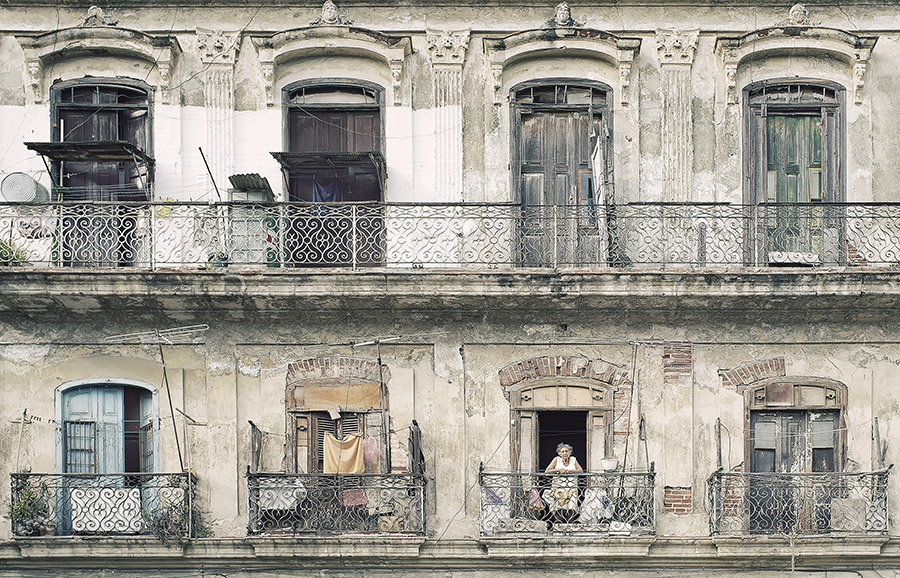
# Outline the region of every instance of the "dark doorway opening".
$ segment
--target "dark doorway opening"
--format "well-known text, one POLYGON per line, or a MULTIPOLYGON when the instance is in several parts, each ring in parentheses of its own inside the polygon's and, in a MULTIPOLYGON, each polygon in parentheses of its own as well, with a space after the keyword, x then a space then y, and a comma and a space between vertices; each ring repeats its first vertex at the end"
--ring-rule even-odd
POLYGON ((587 411, 540 411, 538 419, 538 442, 539 468, 542 472, 557 454, 557 444, 566 443, 573 447, 573 455, 582 467, 586 469, 587 451, 587 411))

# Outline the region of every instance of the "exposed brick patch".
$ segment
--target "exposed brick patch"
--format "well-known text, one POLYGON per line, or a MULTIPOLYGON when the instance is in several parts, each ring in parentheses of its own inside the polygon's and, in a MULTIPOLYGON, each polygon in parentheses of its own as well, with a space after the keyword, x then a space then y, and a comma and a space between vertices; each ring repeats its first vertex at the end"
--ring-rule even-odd
POLYGON ((676 384, 681 377, 690 375, 692 371, 692 348, 691 344, 668 344, 664 346, 663 357, 663 368, 664 384, 676 384))
POLYGON ((499 372, 501 386, 507 391, 507 398, 509 388, 522 382, 532 380, 549 377, 574 377, 592 380, 614 386, 631 385, 631 380, 627 373, 605 362, 581 357, 557 356, 544 356, 514 363, 502 368, 499 372))
POLYGON ((747 385, 766 378, 773 377, 782 377, 786 375, 784 357, 779 357, 766 360, 752 361, 738 366, 732 369, 722 369, 718 370, 723 386, 727 387, 736 388, 740 386, 747 385))
POLYGON ((692 487, 664 486, 664 512, 677 515, 686 515, 692 513, 692 487))
MULTIPOLYGON (((377 361, 346 357, 319 357, 300 360, 289 364, 286 381, 288 386, 300 381, 313 380, 326 378, 333 379, 353 379, 371 382, 379 382, 381 378, 377 361)), ((390 380, 390 372, 386 365, 382 365, 382 371, 385 384, 390 380)))
POLYGON ((847 264, 850 266, 866 266, 867 262, 865 258, 858 250, 853 243, 848 241, 848 255, 847 264))

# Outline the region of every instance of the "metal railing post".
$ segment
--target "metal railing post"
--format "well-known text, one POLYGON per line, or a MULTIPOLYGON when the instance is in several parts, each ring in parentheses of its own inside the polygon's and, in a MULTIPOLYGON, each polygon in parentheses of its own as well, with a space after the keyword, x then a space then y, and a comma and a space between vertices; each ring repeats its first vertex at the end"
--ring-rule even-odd
POLYGON ((353 270, 357 270, 357 244, 358 240, 357 238, 358 218, 357 205, 351 205, 351 223, 352 229, 351 236, 352 240, 351 247, 352 256, 351 257, 353 270))
POLYGON ((152 203, 150 206, 150 216, 149 220, 150 222, 148 236, 148 246, 150 265, 150 271, 156 271, 155 245, 156 221, 156 208, 152 203))
POLYGON ((559 231, 558 223, 559 215, 559 211, 563 209, 558 205, 554 207, 554 217, 553 222, 554 226, 553 231, 553 268, 556 269, 558 268, 558 253, 559 231))

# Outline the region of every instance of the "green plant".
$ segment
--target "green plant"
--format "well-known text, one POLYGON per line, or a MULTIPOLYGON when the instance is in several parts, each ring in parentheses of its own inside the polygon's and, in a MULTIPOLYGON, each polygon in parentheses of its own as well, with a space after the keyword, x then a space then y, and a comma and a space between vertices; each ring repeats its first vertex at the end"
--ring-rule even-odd
POLYGON ((142 515, 147 530, 164 544, 174 543, 178 544, 182 543, 187 539, 204 538, 212 536, 212 531, 209 525, 204 519, 202 512, 196 508, 192 508, 190 512, 190 536, 188 533, 186 509, 178 506, 170 506, 165 508, 155 509, 150 512, 143 511, 142 515))
POLYGON ((25 536, 39 535, 44 532, 44 527, 49 511, 49 507, 45 499, 35 491, 29 489, 15 493, 9 504, 9 516, 11 520, 14 534, 25 536))
POLYGON ((27 254, 25 250, 9 240, 0 239, 0 265, 11 265, 27 261, 27 254))

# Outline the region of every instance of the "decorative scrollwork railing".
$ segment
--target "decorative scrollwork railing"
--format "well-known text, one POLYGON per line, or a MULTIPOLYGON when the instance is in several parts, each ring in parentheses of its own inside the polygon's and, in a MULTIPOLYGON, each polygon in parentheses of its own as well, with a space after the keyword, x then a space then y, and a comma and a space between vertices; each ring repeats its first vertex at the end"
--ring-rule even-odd
POLYGON ((888 469, 879 472, 863 473, 736 473, 717 471, 707 481, 710 526, 712 534, 738 535, 769 534, 878 533, 886 533, 888 529, 888 506, 887 495, 888 469))
POLYGON ((187 473, 156 474, 47 474, 13 473, 11 479, 10 513, 13 535, 18 536, 108 535, 134 535, 164 532, 165 537, 186 537, 190 535, 189 497, 190 489, 187 473))
POLYGON ((423 534, 425 529, 424 520, 424 477, 405 474, 308 474, 248 473, 249 499, 249 516, 248 533, 335 534, 362 533, 406 534, 423 534))
POLYGON ((654 500, 654 485, 655 475, 652 471, 637 473, 531 474, 527 473, 480 473, 481 499, 481 535, 498 535, 510 533, 588 533, 618 535, 651 534, 655 532, 654 500))
POLYGON ((517 204, 287 203, 91 202, 0 204, 0 265, 30 263, 54 266, 105 268, 197 268, 249 265, 267 267, 298 267, 477 268, 613 268, 732 266, 823 266, 832 265, 887 266, 900 264, 900 204, 821 204, 762 205, 642 203, 599 206, 522 206, 517 204))

